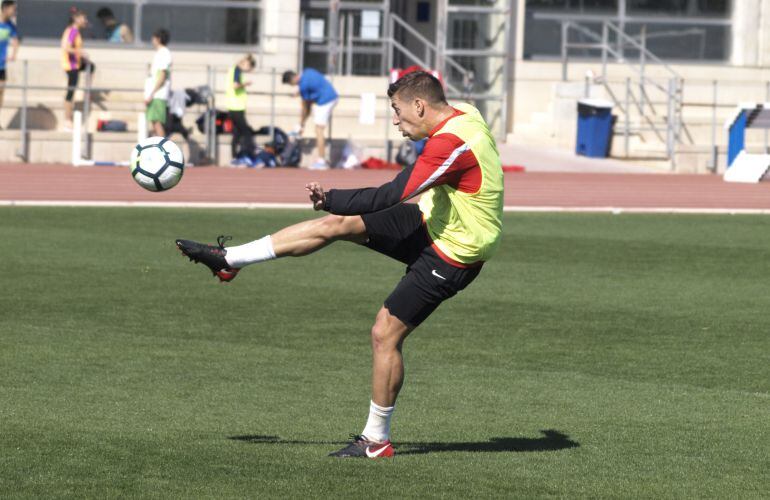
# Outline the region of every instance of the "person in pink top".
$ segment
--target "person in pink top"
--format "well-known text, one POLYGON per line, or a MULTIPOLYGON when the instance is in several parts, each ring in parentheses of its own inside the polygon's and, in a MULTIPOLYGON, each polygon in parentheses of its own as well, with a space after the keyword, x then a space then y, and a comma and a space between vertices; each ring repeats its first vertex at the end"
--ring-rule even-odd
POLYGON ((75 90, 78 84, 79 72, 86 69, 90 72, 94 72, 94 66, 88 59, 82 48, 82 39, 81 32, 88 24, 87 15, 82 11, 73 7, 70 11, 70 21, 61 38, 62 60, 62 65, 67 77, 67 91, 64 104, 65 130, 71 129, 72 125, 74 107, 73 102, 75 90))

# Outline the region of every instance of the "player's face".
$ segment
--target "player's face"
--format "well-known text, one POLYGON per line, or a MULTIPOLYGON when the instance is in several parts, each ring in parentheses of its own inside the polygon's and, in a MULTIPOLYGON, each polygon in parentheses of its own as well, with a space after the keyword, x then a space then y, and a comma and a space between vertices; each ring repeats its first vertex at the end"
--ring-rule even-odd
POLYGON ((418 99, 408 100, 402 100, 397 93, 391 99, 391 106, 393 110, 392 122, 404 136, 414 141, 423 139, 428 135, 423 123, 424 110, 424 102, 418 99))
POLYGON ((7 18, 14 18, 16 15, 16 8, 17 8, 15 4, 13 4, 5 7, 2 11, 2 15, 7 18))

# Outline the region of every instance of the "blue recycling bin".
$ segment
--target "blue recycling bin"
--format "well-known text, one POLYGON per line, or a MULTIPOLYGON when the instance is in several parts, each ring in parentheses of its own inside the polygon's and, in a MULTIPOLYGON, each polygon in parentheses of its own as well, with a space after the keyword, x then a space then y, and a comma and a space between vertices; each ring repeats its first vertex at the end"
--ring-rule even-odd
POLYGON ((613 127, 612 102, 599 99, 580 99, 578 103, 578 110, 576 154, 596 158, 605 158, 609 156, 613 127))

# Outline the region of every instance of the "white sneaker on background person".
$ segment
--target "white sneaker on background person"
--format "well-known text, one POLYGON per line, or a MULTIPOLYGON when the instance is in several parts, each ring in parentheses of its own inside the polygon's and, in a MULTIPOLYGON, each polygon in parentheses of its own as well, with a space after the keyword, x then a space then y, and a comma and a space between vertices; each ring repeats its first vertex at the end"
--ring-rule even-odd
POLYGON ((309 166, 309 169, 316 170, 326 170, 330 168, 326 160, 321 158, 320 158, 315 161, 309 166))

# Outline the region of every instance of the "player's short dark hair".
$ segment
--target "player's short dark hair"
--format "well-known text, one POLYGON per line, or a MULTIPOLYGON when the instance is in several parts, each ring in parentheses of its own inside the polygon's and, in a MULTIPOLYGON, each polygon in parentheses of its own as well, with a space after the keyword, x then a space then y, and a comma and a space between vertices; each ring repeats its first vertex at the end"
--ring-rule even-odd
POLYGON ((162 28, 156 30, 153 35, 154 37, 158 38, 159 41, 161 45, 166 46, 168 43, 170 39, 170 35, 168 30, 162 28))
POLYGON ((113 12, 110 8, 106 7, 102 7, 97 11, 96 16, 97 18, 102 20, 107 19, 114 19, 114 16, 115 17, 113 12))
POLYGON ((283 73, 282 80, 283 84, 291 84, 293 79, 297 74, 296 72, 289 70, 290 71, 286 71, 283 73))
POLYGON ((387 93, 388 97, 393 98, 397 93, 403 100, 410 100, 416 98, 421 98, 431 104, 447 104, 443 88, 439 80, 429 73, 422 71, 415 71, 405 75, 389 86, 387 93))
POLYGON ((16 0, 2 0, 2 4, 0 4, 0 10, 3 10, 7 8, 8 7, 14 6, 16 4, 16 0))
POLYGON ((256 65, 256 61, 253 55, 254 54, 249 53, 244 56, 243 60, 249 63, 249 64, 253 69, 256 65))

